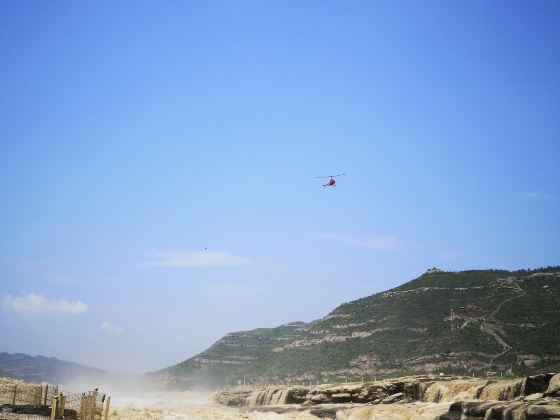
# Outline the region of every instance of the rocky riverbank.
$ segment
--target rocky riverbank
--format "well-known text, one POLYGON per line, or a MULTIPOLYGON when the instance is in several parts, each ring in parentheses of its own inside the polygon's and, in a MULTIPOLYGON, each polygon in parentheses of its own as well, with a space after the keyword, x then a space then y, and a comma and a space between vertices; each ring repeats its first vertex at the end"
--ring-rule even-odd
POLYGON ((223 390, 216 394, 216 401, 222 405, 239 408, 245 411, 259 411, 279 413, 306 412, 320 418, 343 419, 373 419, 380 418, 457 420, 463 418, 521 419, 560 418, 560 374, 547 373, 519 379, 502 380, 425 376, 407 377, 376 382, 335 385, 301 386, 274 386, 258 389, 243 387, 223 390))

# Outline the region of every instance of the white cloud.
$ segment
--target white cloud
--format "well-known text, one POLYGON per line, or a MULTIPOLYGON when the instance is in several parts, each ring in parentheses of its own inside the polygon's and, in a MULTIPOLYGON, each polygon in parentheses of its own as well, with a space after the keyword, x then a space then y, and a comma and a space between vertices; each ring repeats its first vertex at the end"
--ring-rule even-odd
POLYGON ((69 301, 65 299, 49 299, 40 294, 30 293, 16 297, 9 295, 4 296, 3 301, 3 307, 12 312, 19 314, 26 314, 39 315, 44 314, 79 315, 88 310, 88 305, 79 300, 73 301, 69 301))
POLYGON ((257 294, 263 290, 262 287, 257 287, 247 286, 236 284, 223 284, 217 283, 207 285, 203 290, 203 294, 210 296, 242 297, 253 296, 257 294))
POLYGON ((103 321, 100 326, 100 330, 104 332, 109 334, 118 335, 124 332, 124 327, 119 325, 117 325, 107 321, 103 321))
POLYGON ((524 194, 524 198, 535 201, 548 200, 556 199, 554 195, 553 195, 542 192, 536 191, 532 191, 534 192, 528 192, 524 194))
POLYGON ((183 251, 166 251, 156 253, 156 261, 147 262, 145 265, 163 267, 195 268, 198 267, 231 267, 247 265, 253 262, 248 258, 234 255, 221 251, 197 251, 193 252, 183 251))
POLYGON ((351 236, 329 235, 321 235, 322 238, 336 240, 347 244, 353 246, 368 248, 383 251, 396 251, 405 246, 406 242, 403 240, 396 237, 383 235, 371 235, 351 236))

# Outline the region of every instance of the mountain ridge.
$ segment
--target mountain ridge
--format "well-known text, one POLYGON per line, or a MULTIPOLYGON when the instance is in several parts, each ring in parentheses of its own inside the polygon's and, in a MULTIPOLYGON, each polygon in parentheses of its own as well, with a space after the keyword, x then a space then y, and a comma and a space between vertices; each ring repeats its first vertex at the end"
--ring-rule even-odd
POLYGON ((66 361, 53 357, 39 355, 33 356, 23 353, 12 353, 0 352, 0 377, 7 377, 33 383, 47 383, 66 386, 81 389, 80 387, 90 388, 108 385, 112 387, 129 388, 133 385, 139 387, 142 381, 143 376, 127 373, 110 371, 66 361))
POLYGON ((391 289, 342 304, 320 319, 308 323, 292 322, 275 327, 228 333, 206 350, 182 362, 148 375, 166 386, 186 388, 203 384, 216 387, 241 381, 251 382, 313 380, 338 380, 444 371, 449 373, 496 372, 513 375, 560 369, 560 266, 550 266, 533 270, 470 270, 454 272, 431 269, 417 278, 391 289))
POLYGON ((33 356, 23 353, 10 353, 2 352, 0 355, 0 375, 35 383, 45 382, 54 383, 63 383, 71 377, 80 376, 99 376, 111 374, 105 370, 83 365, 73 362, 64 361, 54 357, 50 357, 41 355, 33 356))

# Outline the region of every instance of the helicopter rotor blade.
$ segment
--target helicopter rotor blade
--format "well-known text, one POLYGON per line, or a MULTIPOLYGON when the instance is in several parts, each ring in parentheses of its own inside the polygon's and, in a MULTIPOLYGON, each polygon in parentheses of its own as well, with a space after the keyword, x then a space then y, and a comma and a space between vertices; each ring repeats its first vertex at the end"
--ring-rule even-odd
POLYGON ((332 175, 326 176, 319 176, 315 178, 332 178, 340 176, 344 176, 348 174, 343 173, 343 174, 332 175))

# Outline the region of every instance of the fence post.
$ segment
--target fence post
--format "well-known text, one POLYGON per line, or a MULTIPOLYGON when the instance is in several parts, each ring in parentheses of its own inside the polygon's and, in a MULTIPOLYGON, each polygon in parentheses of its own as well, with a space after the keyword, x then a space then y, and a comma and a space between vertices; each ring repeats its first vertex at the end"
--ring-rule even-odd
POLYGON ((47 405, 48 391, 49 385, 47 384, 46 383, 45 392, 43 405, 45 406, 47 405))
POLYGON ((66 396, 62 395, 64 394, 62 393, 59 394, 59 399, 58 403, 59 411, 58 415, 61 417, 64 417, 65 411, 65 406, 66 396))
POLYGON ((91 410, 92 419, 94 419, 96 417, 97 413, 97 397, 98 393, 97 390, 94 390, 92 396, 91 395, 92 411, 91 410))
POLYGON ((35 395, 35 403, 38 408, 41 404, 42 398, 42 385, 40 385, 36 388, 35 395))
POLYGON ((107 397, 105 407, 104 420, 108 420, 110 405, 110 401, 111 397, 107 397))
POLYGON ((86 420, 90 420, 92 411, 91 408, 91 397, 90 395, 86 395, 85 398, 85 408, 84 419, 86 420))
POLYGON ((52 399, 51 407, 51 411, 50 420, 55 420, 57 416, 58 404, 58 397, 54 396, 52 399))
POLYGON ((80 411, 80 420, 89 420, 91 416, 91 399, 89 395, 82 394, 81 398, 80 411))
POLYGON ((37 407, 40 405, 41 393, 41 388, 40 386, 37 386, 33 387, 33 407, 37 407))
POLYGON ((97 410, 96 397, 97 399, 97 392, 94 392, 90 397, 90 416, 91 420, 93 420, 96 418, 97 410))
POLYGON ((80 402, 80 411, 79 413, 80 419, 84 419, 85 407, 85 395, 81 395, 80 402))
POLYGON ((17 384, 15 384, 14 387, 12 402, 12 405, 15 405, 16 404, 17 388, 17 384))
POLYGON ((94 414, 94 410, 95 406, 94 405, 93 396, 91 395, 87 395, 89 396, 86 396, 87 401, 86 404, 87 408, 86 419, 88 420, 93 419, 94 414))

